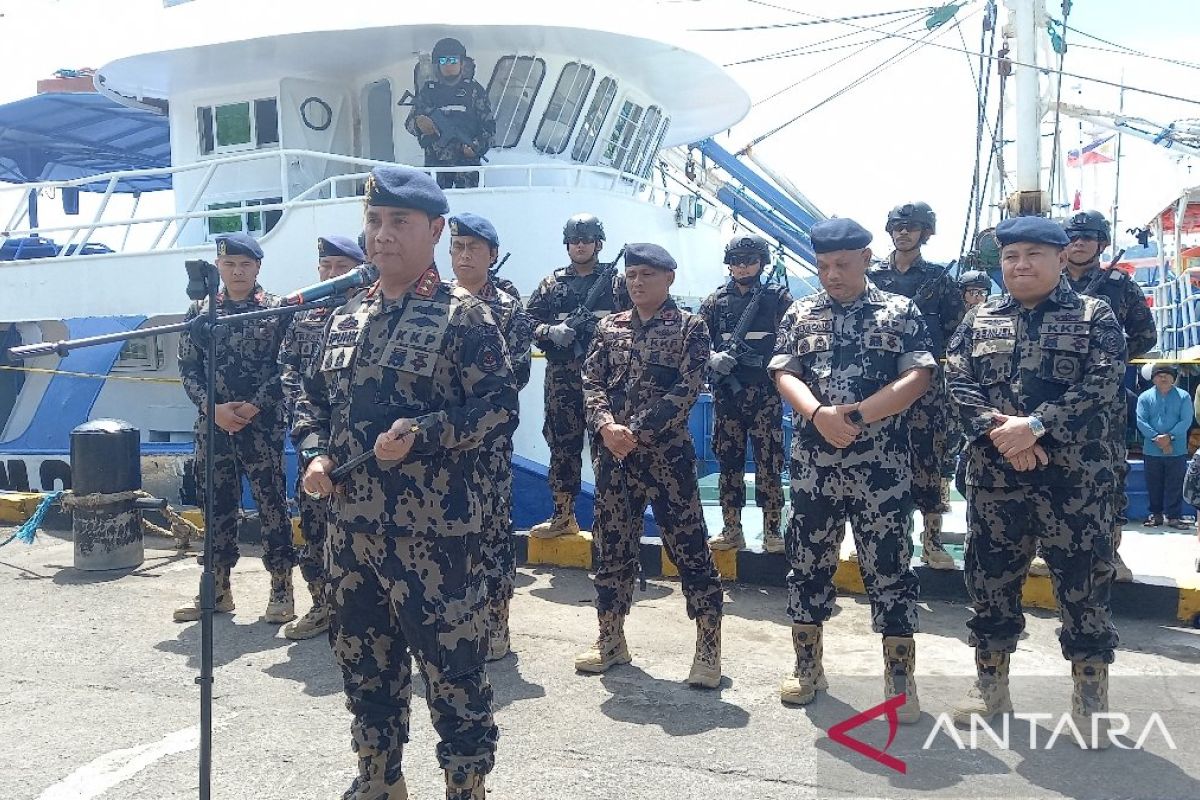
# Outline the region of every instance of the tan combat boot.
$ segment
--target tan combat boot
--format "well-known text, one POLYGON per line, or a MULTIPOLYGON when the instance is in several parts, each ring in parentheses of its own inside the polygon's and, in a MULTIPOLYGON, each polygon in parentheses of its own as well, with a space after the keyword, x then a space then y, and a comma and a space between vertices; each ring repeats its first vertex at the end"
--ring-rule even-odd
POLYGON ((1122 528, 1118 525, 1114 533, 1113 546, 1113 551, 1115 571, 1114 580, 1117 582, 1132 582, 1133 578, 1133 574, 1131 570, 1124 562, 1119 552, 1122 539, 1122 528))
POLYGON ((580 529, 574 514, 574 495, 566 492, 554 492, 554 499, 555 509, 551 519, 533 526, 530 530, 530 535, 536 538, 553 538, 564 535, 578 534, 580 529))
POLYGON ((722 512, 724 524, 722 531, 717 537, 712 538, 708 542, 710 549, 718 551, 729 550, 737 550, 745 547, 744 535, 741 522, 741 508, 727 508, 723 507, 722 512))
POLYGON ((324 633, 328 630, 330 622, 330 607, 324 594, 324 581, 310 581, 308 586, 312 599, 312 605, 309 611, 298 620, 285 626, 284 631, 285 637, 291 640, 306 640, 324 633))
POLYGON ((694 659, 687 681, 690 687, 714 689, 718 687, 722 679, 721 664, 721 617, 714 615, 701 615, 696 618, 697 635, 694 659))
POLYGON ((510 602, 508 598, 490 600, 488 607, 488 651, 486 661, 496 661, 502 659, 508 655, 511 649, 508 619, 510 602))
POLYGON ((965 699, 956 705, 951 715, 955 726, 969 728, 972 723, 972 717, 976 716, 985 722, 997 715, 1012 712, 1013 708, 1009 691, 1009 654, 976 649, 975 655, 977 679, 965 699))
POLYGON ((763 511, 763 547, 765 553, 783 553, 785 549, 784 539, 781 534, 781 521, 782 515, 780 511, 763 511))
POLYGON ((271 573, 271 586, 269 600, 264 615, 264 621, 273 624, 281 624, 296 619, 294 608, 294 599, 292 577, 292 569, 284 571, 271 573))
POLYGON ((446 800, 486 800, 485 775, 477 773, 467 773, 453 772, 446 770, 446 800))
POLYGON ((883 650, 885 663, 884 678, 885 699, 904 694, 908 697, 905 702, 897 711, 898 719, 901 724, 909 724, 917 722, 920 717, 920 707, 915 678, 915 639, 911 636, 884 636, 883 641, 883 650))
POLYGON ((595 645, 587 651, 577 656, 575 660, 576 671, 598 674, 606 672, 610 667, 620 664, 628 664, 632 661, 623 632, 624 617, 613 613, 601 613, 599 617, 599 636, 595 645))
MULTIPOLYGON (((215 611, 219 613, 228 613, 233 611, 235 607, 230 582, 230 569, 226 567, 214 567, 215 611)), ((187 622, 196 621, 201 618, 200 597, 196 596, 193 600, 175 609, 173 616, 175 622, 187 622)))
POLYGON ((954 559, 945 549, 942 542, 943 514, 922 512, 923 528, 921 535, 922 552, 921 561, 933 569, 940 570, 952 570, 956 568, 954 559))
POLYGON ((814 699, 816 691, 828 689, 822 663, 823 647, 822 641, 823 631, 821 625, 801 624, 793 624, 792 629, 793 644, 796 656, 796 664, 792 676, 783 681, 780 691, 781 702, 790 705, 806 705, 814 699))
POLYGON ((1092 715, 1108 712, 1108 665, 1100 662, 1072 661, 1073 692, 1072 697, 1072 719, 1087 745, 1085 749, 1105 749, 1109 747, 1109 721, 1105 719, 1094 720, 1092 715))
POLYGON ((398 754, 377 754, 364 755, 360 754, 358 765, 359 773, 348 790, 342 796, 342 800, 408 800, 406 782, 401 770, 401 760, 398 754))

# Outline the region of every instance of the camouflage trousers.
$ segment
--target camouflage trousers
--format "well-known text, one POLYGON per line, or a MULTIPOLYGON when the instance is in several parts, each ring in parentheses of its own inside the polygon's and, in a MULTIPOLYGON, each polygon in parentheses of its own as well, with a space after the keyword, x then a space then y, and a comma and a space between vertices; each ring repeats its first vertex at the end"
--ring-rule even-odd
POLYGON ((1112 487, 1112 503, 1109 509, 1113 516, 1115 529, 1119 529, 1128 519, 1126 514, 1128 506, 1127 482, 1130 471, 1128 460, 1128 446, 1124 437, 1124 428, 1122 428, 1120 439, 1113 442, 1114 458, 1114 483, 1112 487))
POLYGON ((487 583, 487 593, 490 598, 512 599, 516 572, 516 555, 511 514, 512 504, 512 469, 513 449, 511 437, 500 437, 479 448, 479 482, 483 511, 482 561, 487 583))
POLYGON ((975 615, 968 622, 971 645, 983 650, 1013 653, 1026 624, 1021 605, 1022 586, 1037 543, 1047 564, 1062 623, 1059 634, 1063 657, 1069 660, 1102 660, 1110 664, 1119 639, 1111 618, 1109 596, 1115 570, 1113 563, 1113 529, 1110 510, 1111 490, 1096 486, 1070 487, 1032 486, 1017 488, 969 487, 964 572, 975 615))
POLYGON ((582 455, 586 427, 581 366, 577 360, 563 363, 548 362, 546 366, 544 395, 545 403, 543 434, 550 451, 548 478, 551 491, 577 495, 581 488, 582 455))
POLYGON ((629 614, 639 562, 644 510, 650 504, 665 548, 679 572, 689 618, 721 614, 723 601, 721 581, 707 543, 707 530, 702 513, 692 440, 685 434, 669 444, 641 445, 621 463, 598 441, 593 456, 596 479, 595 523, 593 529, 598 555, 595 577, 598 613, 629 614))
POLYGON ((945 513, 950 510, 947 497, 943 493, 942 482, 949 445, 950 425, 947 393, 942 370, 938 368, 931 381, 930 388, 909 410, 908 424, 912 462, 912 499, 916 509, 926 513, 945 513))
POLYGON ((745 463, 748 436, 754 452, 756 505, 767 511, 781 512, 783 507, 782 475, 783 463, 782 400, 774 385, 768 382, 747 384, 738 393, 719 386, 714 392, 713 450, 720 466, 719 489, 721 508, 741 509, 745 504, 745 463))
POLYGON ((206 491, 204 463, 211 454, 214 459, 214 519, 206 520, 206 530, 213 534, 213 567, 232 568, 239 560, 238 537, 238 514, 241 503, 243 475, 248 480, 253 498, 257 506, 262 535, 264 565, 268 571, 287 571, 296 564, 291 525, 286 505, 285 480, 282 461, 284 433, 283 424, 272 424, 270 411, 265 411, 240 432, 232 435, 217 427, 215 446, 208 446, 204 416, 198 418, 195 427, 195 453, 194 466, 199 503, 203 506, 206 491))
POLYGON ((912 569, 912 511, 910 471, 902 467, 888 468, 872 463, 850 466, 826 466, 793 457, 791 463, 792 516, 785 532, 785 552, 791 567, 786 579, 788 590, 788 614, 794 623, 822 625, 832 614, 836 593, 833 580, 847 521, 851 526, 859 558, 859 566, 872 611, 872 630, 887 636, 908 636, 918 630, 917 605, 919 581, 912 569))
POLYGON ((471 773, 487 773, 493 768, 498 731, 492 716, 492 691, 484 669, 486 621, 482 609, 486 598, 479 537, 406 537, 348 533, 335 524, 329 532, 329 595, 336 624, 331 630, 332 650, 342 672, 348 710, 352 713, 352 749, 361 756, 398 752, 409 739, 413 656, 423 677, 433 726, 438 734, 437 759, 443 769, 471 773))
MULTIPOLYGON (((481 174, 477 171, 449 172, 443 171, 436 174, 436 181, 441 189, 460 188, 478 188, 481 174)), ((425 167, 479 166, 479 164, 465 164, 462 158, 448 158, 444 155, 426 150, 425 167)))
POLYGON ((311 499, 302 489, 303 468, 298 473, 295 494, 300 520, 300 525, 305 543, 298 553, 298 561, 301 573, 306 582, 323 581, 326 575, 325 554, 325 545, 329 520, 329 499, 311 499))

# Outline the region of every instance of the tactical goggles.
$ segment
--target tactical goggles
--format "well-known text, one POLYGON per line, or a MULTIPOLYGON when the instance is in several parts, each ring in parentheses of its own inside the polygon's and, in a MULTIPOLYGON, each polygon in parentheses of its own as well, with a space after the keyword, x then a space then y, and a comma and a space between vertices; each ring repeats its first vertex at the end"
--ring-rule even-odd
POLYGON ((969 287, 963 290, 964 296, 969 295, 982 295, 986 296, 988 294, 988 290, 983 288, 977 287, 969 287))
POLYGON ((1067 235, 1070 241, 1073 242, 1078 240, 1097 241, 1100 239, 1100 235, 1096 232, 1092 231, 1068 231, 1067 235))
POLYGON ((438 58, 438 63, 443 66, 449 64, 458 64, 460 59, 456 56, 444 56, 438 58))
POLYGON ((730 266, 759 266, 761 258, 758 254, 750 253, 745 254, 731 254, 726 257, 726 264, 730 266))
POLYGON ((590 244, 594 243, 598 240, 594 237, 575 236, 571 237, 566 237, 565 241, 567 245, 590 244))
POLYGON ((911 232, 919 232, 924 230, 926 226, 920 222, 908 220, 897 220, 888 223, 886 227, 887 232, 891 233, 900 230, 911 232))

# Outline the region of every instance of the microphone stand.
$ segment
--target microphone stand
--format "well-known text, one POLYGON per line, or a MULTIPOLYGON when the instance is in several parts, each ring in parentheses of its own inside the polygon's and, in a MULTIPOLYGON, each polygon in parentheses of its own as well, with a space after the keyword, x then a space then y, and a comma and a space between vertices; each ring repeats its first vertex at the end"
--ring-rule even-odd
MULTIPOLYGON (((216 345, 219 338, 227 334, 230 323, 272 316, 280 316, 310 309, 334 307, 341 304, 341 296, 337 295, 311 302, 222 316, 218 316, 216 300, 221 280, 214 264, 201 260, 189 260, 186 264, 189 280, 186 292, 190 300, 208 300, 206 313, 186 322, 140 329, 135 331, 14 347, 8 350, 10 357, 23 359, 55 353, 63 357, 75 349, 175 332, 190 331, 194 337, 201 336, 206 340, 206 397, 205 420, 209 454, 205 461, 205 521, 211 521, 214 509, 214 464, 213 451, 215 444, 216 345)), ((199 800, 211 800, 213 665, 213 619, 215 611, 215 576, 213 570, 213 531, 206 529, 200 582, 201 638, 200 675, 194 680, 200 689, 199 800)))

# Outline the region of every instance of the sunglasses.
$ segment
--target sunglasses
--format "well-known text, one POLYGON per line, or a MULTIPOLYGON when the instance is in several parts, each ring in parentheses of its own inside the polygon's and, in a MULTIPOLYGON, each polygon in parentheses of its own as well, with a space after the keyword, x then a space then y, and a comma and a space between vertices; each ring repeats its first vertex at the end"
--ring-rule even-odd
POLYGON ((566 242, 568 245, 589 244, 595 243, 597 240, 591 237, 569 237, 566 242))
POLYGON ((1074 242, 1078 240, 1095 241, 1099 241, 1099 236, 1092 232, 1078 232, 1069 234, 1068 237, 1071 242, 1074 242))
POLYGON ((457 56, 446 56, 438 58, 439 65, 458 64, 459 60, 457 56))
POLYGON ((760 262, 759 256, 751 255, 749 256, 730 256, 727 262, 728 265, 733 266, 758 266, 760 262))

